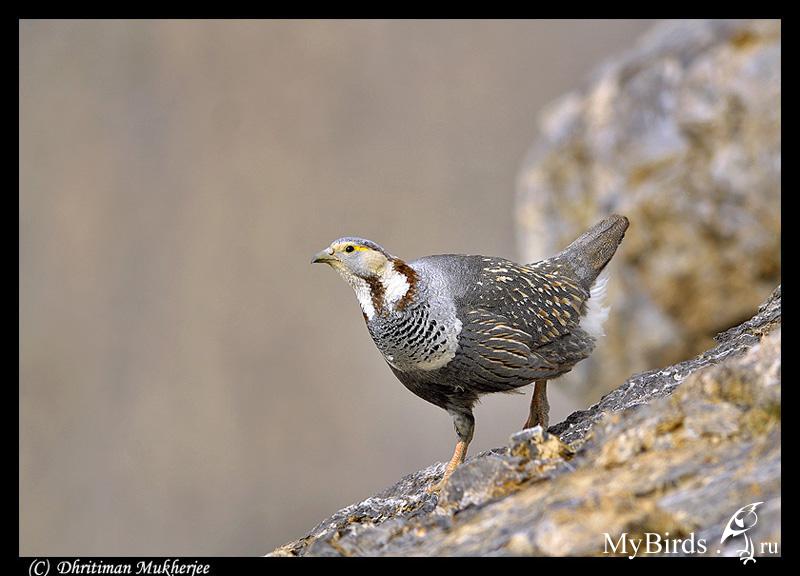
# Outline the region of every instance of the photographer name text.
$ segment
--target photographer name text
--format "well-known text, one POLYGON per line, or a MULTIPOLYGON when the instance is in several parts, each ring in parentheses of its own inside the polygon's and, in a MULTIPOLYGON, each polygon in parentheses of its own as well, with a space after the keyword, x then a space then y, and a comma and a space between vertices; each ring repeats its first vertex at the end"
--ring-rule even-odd
POLYGON ((61 561, 56 564, 57 574, 127 574, 175 576, 176 575, 191 576, 210 574, 210 565, 193 561, 189 562, 177 559, 140 561, 133 563, 116 563, 76 559, 68 561, 61 561))

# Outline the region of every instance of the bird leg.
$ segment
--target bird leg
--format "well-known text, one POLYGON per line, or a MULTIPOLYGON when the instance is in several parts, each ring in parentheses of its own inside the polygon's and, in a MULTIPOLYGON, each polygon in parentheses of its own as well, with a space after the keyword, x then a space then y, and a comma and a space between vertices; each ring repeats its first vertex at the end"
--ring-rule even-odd
POLYGON ((456 468, 464 462, 469 444, 473 436, 474 428, 474 418, 471 413, 453 413, 455 429, 459 437, 452 458, 446 466, 443 477, 439 482, 427 489, 428 493, 436 493, 440 492, 456 468))
POLYGON ((428 488, 428 493, 436 493, 440 492, 454 471, 465 459, 468 446, 468 444, 460 440, 459 440, 456 445, 453 456, 447 465, 443 477, 439 482, 428 488))
POLYGON ((547 380, 535 381, 533 394, 531 400, 528 418, 523 427, 523 429, 531 428, 537 425, 541 425, 544 430, 547 430, 549 423, 549 404, 547 398, 546 388, 547 380))

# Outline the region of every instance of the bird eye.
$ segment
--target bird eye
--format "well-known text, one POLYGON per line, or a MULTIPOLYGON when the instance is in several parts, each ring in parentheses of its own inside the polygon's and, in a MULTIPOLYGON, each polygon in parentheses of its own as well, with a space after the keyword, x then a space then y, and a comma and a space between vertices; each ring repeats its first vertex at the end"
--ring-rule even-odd
POLYGON ((345 247, 345 252, 349 253, 353 252, 355 248, 354 247, 353 245, 349 245, 345 247))

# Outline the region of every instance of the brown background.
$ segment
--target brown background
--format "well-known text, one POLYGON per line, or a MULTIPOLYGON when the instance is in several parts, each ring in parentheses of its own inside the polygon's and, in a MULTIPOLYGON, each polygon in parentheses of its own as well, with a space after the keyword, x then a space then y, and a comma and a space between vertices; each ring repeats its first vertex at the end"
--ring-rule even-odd
MULTIPOLYGON (((449 416, 411 395, 396 381, 372 345, 351 290, 330 270, 308 264, 312 254, 345 233, 366 236, 408 259, 431 253, 468 252, 516 258, 513 212, 515 178, 534 136, 536 113, 551 100, 578 85, 602 58, 629 46, 651 22, 553 21, 240 21, 74 22, 22 21, 20 35, 20 554, 153 554, 261 554, 301 534, 336 509, 373 493, 405 474, 449 456, 455 438, 449 416)), ((504 395, 487 398, 478 409, 474 452, 499 445, 525 420, 528 398, 504 395)), ((554 401, 553 422, 582 406, 554 401)))

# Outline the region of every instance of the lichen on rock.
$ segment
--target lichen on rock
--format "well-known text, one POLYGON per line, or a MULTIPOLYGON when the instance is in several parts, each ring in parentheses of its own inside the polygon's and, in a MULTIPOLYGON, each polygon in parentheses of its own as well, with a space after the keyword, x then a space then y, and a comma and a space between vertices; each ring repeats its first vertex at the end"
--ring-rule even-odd
POLYGON ((616 543, 623 533, 632 539, 653 532, 688 543, 707 542, 706 550, 684 546, 675 554, 737 555, 737 542, 719 543, 725 523, 738 508, 752 502, 761 502, 758 525, 748 534, 755 540, 780 542, 781 424, 781 290, 779 286, 751 319, 717 336, 718 345, 694 358, 669 367, 638 374, 593 405, 545 431, 538 427, 513 434, 508 445, 470 457, 454 474, 439 497, 425 491, 443 475, 444 463, 438 463, 407 477, 373 497, 338 511, 302 538, 277 549, 271 555, 393 556, 438 555, 603 555, 609 551, 606 536, 616 543))

